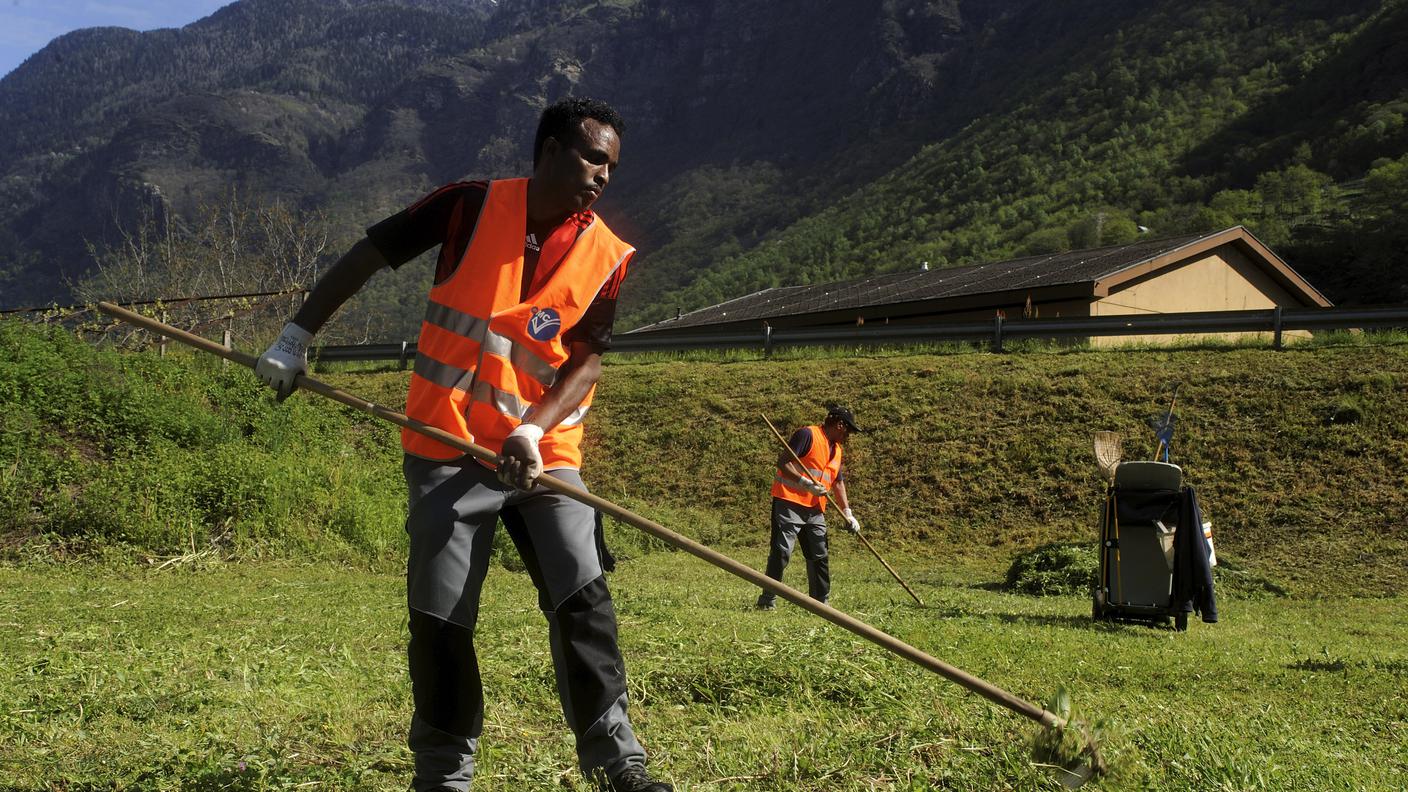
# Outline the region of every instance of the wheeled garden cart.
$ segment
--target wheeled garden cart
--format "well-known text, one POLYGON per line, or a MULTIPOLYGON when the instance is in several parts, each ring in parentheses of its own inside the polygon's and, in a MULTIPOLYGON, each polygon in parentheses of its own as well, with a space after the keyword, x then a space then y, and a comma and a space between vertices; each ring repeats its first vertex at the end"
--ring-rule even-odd
POLYGON ((1206 534, 1194 491, 1182 484, 1182 471, 1177 465, 1155 461, 1131 461, 1118 464, 1106 495, 1099 525, 1099 575, 1093 594, 1092 617, 1097 620, 1127 621, 1153 625, 1173 622, 1177 630, 1185 630, 1190 612, 1201 612, 1204 621, 1216 621, 1217 615, 1212 593, 1211 544, 1206 534))

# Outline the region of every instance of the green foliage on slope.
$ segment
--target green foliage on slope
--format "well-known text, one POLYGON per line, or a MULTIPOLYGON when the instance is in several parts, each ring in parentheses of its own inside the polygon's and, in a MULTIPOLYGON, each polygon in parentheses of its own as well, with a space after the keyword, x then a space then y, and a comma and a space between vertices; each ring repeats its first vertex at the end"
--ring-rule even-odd
MULTIPOLYGON (((1408 397, 1408 354, 1402 346, 1370 345, 1272 351, 1260 349, 831 357, 709 363, 616 361, 605 369, 584 449, 586 481, 596 493, 711 546, 758 547, 765 541, 768 495, 777 449, 761 413, 785 430, 820 418, 826 401, 849 403, 872 432, 858 436, 848 451, 848 489, 865 530, 883 546, 1002 571, 1017 554, 1048 543, 1091 541, 1103 488, 1090 447, 1097 429, 1123 432, 1127 458, 1153 453, 1146 418, 1165 408, 1170 381, 1182 379, 1174 453, 1214 523, 1219 555, 1287 592, 1401 591, 1408 540, 1400 515, 1408 512, 1408 397)), ((277 405, 247 371, 198 358, 96 351, 60 335, 6 322, 1 325, 0 536, 8 554, 313 555, 395 564, 403 547, 399 436, 394 427, 305 393, 277 405)), ((406 373, 322 375, 342 387, 388 407, 403 404, 406 373)), ((660 548, 617 525, 626 555, 660 548)))
POLYGON ((59 555, 140 555, 308 553, 335 558, 375 558, 400 547, 399 447, 394 438, 348 418, 341 409, 295 400, 277 407, 247 370, 185 355, 179 359, 96 350, 60 331, 42 331, 8 320, 0 323, 0 533, 10 552, 21 552, 35 540, 59 555))

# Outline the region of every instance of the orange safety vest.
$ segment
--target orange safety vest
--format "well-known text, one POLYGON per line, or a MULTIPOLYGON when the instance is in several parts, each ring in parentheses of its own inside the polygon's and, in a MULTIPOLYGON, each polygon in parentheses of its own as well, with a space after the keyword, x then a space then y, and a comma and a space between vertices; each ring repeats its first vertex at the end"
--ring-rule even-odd
MULTIPOLYGON (((411 417, 499 453, 506 436, 529 416, 551 386, 570 353, 561 341, 563 334, 577 323, 605 283, 634 254, 634 248, 621 241, 595 216, 548 278, 534 277, 535 289, 521 301, 528 178, 490 181, 469 247, 453 274, 430 290, 426 315, 421 328, 405 413, 411 417)), ((594 385, 577 408, 557 426, 546 431, 539 445, 545 469, 580 468, 582 423, 596 389, 594 385)), ((448 460, 463 456, 459 450, 406 428, 402 430, 402 445, 406 453, 433 460, 448 460)))
MULTIPOLYGON (((800 457, 803 465, 814 479, 825 486, 829 490, 838 478, 842 461, 842 447, 836 444, 834 456, 831 455, 831 444, 819 426, 807 426, 812 436, 812 442, 806 455, 800 457)), ((824 512, 828 499, 800 488, 800 482, 789 473, 780 468, 776 472, 771 494, 775 498, 779 498, 824 512)))

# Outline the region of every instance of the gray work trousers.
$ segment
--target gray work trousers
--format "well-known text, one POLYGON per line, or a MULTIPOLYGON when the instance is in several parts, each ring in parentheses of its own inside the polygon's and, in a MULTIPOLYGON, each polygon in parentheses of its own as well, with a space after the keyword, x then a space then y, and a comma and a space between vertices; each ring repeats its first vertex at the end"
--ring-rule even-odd
MULTIPOLYGON (((772 498, 770 550, 766 570, 768 576, 781 583, 783 573, 790 560, 796 541, 800 538, 806 564, 809 597, 827 603, 830 588, 829 561, 827 542, 827 528, 824 516, 820 509, 806 507, 780 498, 772 498)), ((757 601, 760 606, 772 605, 776 598, 775 594, 764 590, 757 601)))
MULTIPOLYGON (((481 587, 488 570, 494 532, 501 517, 539 592, 539 606, 546 616, 559 697, 565 718, 576 737, 578 759, 584 774, 615 776, 628 766, 645 764, 645 753, 634 735, 627 714, 625 672, 616 639, 616 619, 594 540, 594 509, 542 487, 525 492, 500 483, 494 472, 470 459, 448 463, 430 461, 407 455, 402 466, 409 492, 408 532, 410 540, 407 580, 411 638, 408 653, 415 707, 408 742, 415 755, 414 791, 439 787, 468 791, 474 771, 474 757, 483 722, 483 697, 473 644, 481 587)), ((552 470, 546 474, 582 488, 577 470, 552 470)))

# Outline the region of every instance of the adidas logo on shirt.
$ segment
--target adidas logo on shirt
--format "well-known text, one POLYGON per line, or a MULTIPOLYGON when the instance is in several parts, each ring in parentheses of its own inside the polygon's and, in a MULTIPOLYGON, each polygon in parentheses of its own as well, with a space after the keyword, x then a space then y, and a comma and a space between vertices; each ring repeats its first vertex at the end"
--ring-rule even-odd
POLYGON ((525 245, 526 249, 532 252, 540 252, 541 246, 537 239, 535 234, 531 233, 527 233, 525 241, 525 245))

